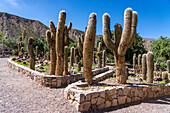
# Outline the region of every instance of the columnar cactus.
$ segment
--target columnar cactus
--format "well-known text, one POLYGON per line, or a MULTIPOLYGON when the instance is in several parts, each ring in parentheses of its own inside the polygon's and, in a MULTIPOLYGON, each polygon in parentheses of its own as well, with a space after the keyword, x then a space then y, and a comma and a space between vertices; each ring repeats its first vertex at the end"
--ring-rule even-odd
POLYGON ((138 57, 138 66, 141 66, 141 54, 139 54, 138 57))
POLYGON ((22 37, 19 37, 19 38, 18 51, 18 57, 21 58, 23 57, 20 56, 21 50, 22 46, 23 48, 22 37))
POLYGON ((147 70, 148 80, 147 78, 148 82, 149 83, 153 83, 153 78, 154 64, 154 60, 153 62, 154 56, 152 52, 148 52, 146 57, 147 63, 147 70))
POLYGON ((68 46, 65 46, 64 49, 64 75, 68 75, 69 74, 68 69, 68 51, 69 53, 68 49, 69 50, 68 46))
POLYGON ((70 58, 70 66, 73 66, 74 58, 74 47, 71 47, 70 58))
POLYGON ((30 57, 30 69, 36 70, 35 69, 35 54, 33 50, 33 37, 29 37, 28 40, 27 51, 30 57))
POLYGON ((125 55, 127 50, 131 45, 133 42, 135 38, 136 33, 137 19, 137 12, 133 11, 132 10, 131 8, 127 8, 125 11, 124 16, 124 28, 122 33, 122 28, 120 24, 117 24, 113 27, 115 27, 115 36, 113 41, 112 38, 110 28, 110 17, 106 12, 103 16, 103 38, 104 42, 108 49, 110 49, 114 54, 115 61, 116 67, 116 76, 118 83, 126 83, 127 74, 125 72, 125 55))
POLYGON ((69 48, 69 37, 68 32, 71 30, 72 24, 73 23, 69 22, 69 26, 67 27, 65 24, 64 29, 64 46, 68 46, 69 48))
POLYGON ((106 60, 106 54, 105 56, 106 53, 104 49, 103 52, 103 62, 102 63, 104 68, 106 64, 106 62, 105 64, 106 60))
POLYGON ((22 35, 23 40, 26 36, 26 32, 25 27, 22 34, 22 35))
POLYGON ((96 61, 95 56, 96 52, 94 50, 93 55, 93 64, 96 64, 96 61))
POLYGON ((81 38, 79 36, 78 41, 78 45, 77 46, 79 54, 80 57, 83 58, 83 47, 84 39, 84 35, 82 33, 81 38))
POLYGON ((36 46, 36 48, 35 57, 38 58, 38 46, 36 46))
POLYGON ((167 70, 169 74, 170 72, 170 60, 167 60, 167 70))
POLYGON ((143 80, 146 80, 147 67, 146 62, 146 54, 143 54, 142 57, 142 74, 143 80))
POLYGON ((46 38, 47 42, 50 47, 50 58, 51 62, 50 67, 50 75, 54 75, 55 74, 56 64, 56 50, 55 46, 56 42, 56 29, 54 24, 53 21, 50 21, 50 30, 47 30, 46 33, 46 38))
POLYGON ((50 55, 48 51, 47 54, 47 60, 50 61, 50 55))
POLYGON ((19 53, 19 58, 23 58, 24 51, 22 46, 19 53))
POLYGON ((158 71, 158 64, 156 62, 154 65, 154 71, 158 71))
POLYGON ((85 80, 89 85, 92 84, 92 77, 93 75, 92 70, 92 66, 93 52, 95 43, 96 27, 96 15, 97 14, 94 13, 90 14, 89 19, 88 26, 86 31, 84 44, 83 51, 83 68, 84 74, 83 72, 85 80))
POLYGON ((136 54, 134 54, 133 57, 133 70, 135 68, 136 62, 136 54))
POLYGON ((79 61, 78 66, 78 72, 82 71, 81 70, 81 63, 79 61))
POLYGON ((61 11, 59 15, 59 19, 56 35, 56 58, 57 56, 56 61, 56 68, 55 75, 61 75, 63 74, 64 66, 63 67, 64 59, 64 53, 63 55, 64 51, 64 36, 63 38, 64 32, 64 28, 66 16, 66 12, 65 11, 61 11))
POLYGON ((98 51, 97 50, 98 63, 98 67, 101 68, 102 66, 102 59, 101 61, 102 57, 102 44, 103 43, 99 42, 98 51))
POLYGON ((74 48, 74 61, 77 65, 78 63, 77 61, 76 63, 76 59, 78 61, 76 58, 77 55, 78 57, 78 49, 76 48, 74 48))

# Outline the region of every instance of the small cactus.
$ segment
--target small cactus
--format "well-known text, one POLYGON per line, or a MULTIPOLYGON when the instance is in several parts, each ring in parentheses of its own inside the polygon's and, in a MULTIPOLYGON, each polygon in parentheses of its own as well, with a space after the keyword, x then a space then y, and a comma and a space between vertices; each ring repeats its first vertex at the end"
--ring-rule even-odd
POLYGON ((167 60, 167 70, 169 74, 170 72, 170 60, 167 60))
POLYGON ((38 46, 36 46, 36 50, 35 55, 37 59, 38 57, 38 46))
POLYGON ((156 62, 154 65, 154 71, 158 71, 158 64, 156 62))
POLYGON ((65 46, 64 49, 64 75, 68 75, 68 51, 69 53, 68 49, 69 50, 68 46, 65 46))
POLYGON ((63 38, 64 32, 64 28, 66 16, 66 12, 65 11, 61 11, 59 15, 59 19, 56 35, 56 68, 55 75, 63 75, 64 67, 64 49, 63 51, 64 47, 64 36, 63 38))
POLYGON ((95 43, 96 27, 96 15, 97 14, 94 13, 90 14, 89 19, 88 26, 86 31, 84 44, 83 51, 83 69, 84 73, 83 74, 86 82, 90 85, 92 84, 92 77, 93 75, 92 70, 92 66, 93 52, 95 43))
POLYGON ((103 62, 102 63, 104 68, 106 64, 106 62, 105 64, 106 60, 106 54, 105 56, 106 53, 104 49, 103 52, 103 62))
POLYGON ((147 67, 146 62, 146 54, 143 54, 142 57, 142 74, 143 80, 146 80, 147 67))
POLYGON ((101 68, 102 66, 102 59, 101 61, 102 57, 102 44, 103 43, 99 42, 99 45, 97 53, 98 59, 98 67, 101 68))
POLYGON ((74 47, 71 47, 70 58, 70 66, 73 66, 74 58, 74 47))
POLYGON ((133 70, 135 68, 136 62, 136 54, 134 54, 133 57, 133 70))
POLYGON ((35 54, 33 50, 33 37, 29 37, 28 40, 27 50, 30 57, 30 69, 36 70, 35 69, 35 54))
POLYGON ((19 58, 23 58, 24 52, 23 47, 21 47, 19 54, 19 58))
POLYGON ((138 57, 138 66, 142 65, 141 64, 141 54, 139 54, 138 57))
POLYGON ((154 64, 154 60, 153 62, 154 56, 152 52, 148 52, 146 57, 147 63, 147 70, 148 80, 147 78, 148 82, 149 83, 153 83, 153 78, 154 64))

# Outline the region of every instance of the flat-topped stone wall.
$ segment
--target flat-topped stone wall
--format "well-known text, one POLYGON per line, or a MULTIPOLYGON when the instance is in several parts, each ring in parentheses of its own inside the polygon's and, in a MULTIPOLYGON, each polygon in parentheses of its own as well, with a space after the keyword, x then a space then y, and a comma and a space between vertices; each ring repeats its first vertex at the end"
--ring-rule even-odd
MULTIPOLYGON (((47 75, 31 69, 27 67, 20 65, 14 62, 10 59, 8 59, 7 62, 8 67, 9 67, 22 73, 26 76, 37 82, 41 85, 48 87, 56 87, 67 86, 69 84, 79 80, 83 78, 83 73, 78 73, 70 75, 60 76, 51 75, 47 75)), ((108 70, 110 69, 107 67, 103 67, 105 68, 101 68, 93 70, 93 74, 95 75, 108 70)))
POLYGON ((132 102, 146 99, 150 98, 159 97, 167 95, 170 95, 170 86, 168 85, 153 85, 145 84, 147 85, 128 86, 120 86, 106 87, 94 89, 93 88, 85 89, 88 87, 83 87, 87 84, 79 83, 74 83, 69 85, 65 88, 64 95, 66 99, 69 99, 70 103, 71 103, 75 106, 77 110, 81 112, 85 111, 101 109, 117 106, 123 104, 132 102))

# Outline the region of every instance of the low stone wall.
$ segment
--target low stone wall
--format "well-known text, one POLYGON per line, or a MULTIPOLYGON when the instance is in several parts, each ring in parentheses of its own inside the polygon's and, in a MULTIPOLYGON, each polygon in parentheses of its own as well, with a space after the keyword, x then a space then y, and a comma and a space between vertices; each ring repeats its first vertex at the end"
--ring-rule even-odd
MULTIPOLYGON (((79 80, 83 78, 83 73, 78 73, 70 75, 60 76, 50 75, 46 75, 37 71, 31 70, 31 69, 24 66, 18 64, 12 61, 10 60, 12 59, 8 59, 7 62, 8 67, 9 67, 22 73, 26 76, 37 82, 41 85, 48 87, 56 87, 67 86, 69 84, 79 80)), ((95 75, 102 72, 109 70, 109 68, 107 67, 103 68, 101 68, 99 69, 93 70, 93 74, 95 75)))
POLYGON ((69 85, 65 88, 64 95, 67 100, 68 98, 70 102, 75 106, 77 110, 81 112, 85 111, 101 109, 116 106, 122 104, 128 103, 132 102, 146 99, 150 98, 159 97, 166 95, 170 95, 170 86, 168 85, 152 85, 146 84, 148 85, 127 86, 122 86, 106 87, 94 89, 91 88, 91 90, 89 89, 86 90, 84 87, 88 85, 84 83, 74 83, 69 85))

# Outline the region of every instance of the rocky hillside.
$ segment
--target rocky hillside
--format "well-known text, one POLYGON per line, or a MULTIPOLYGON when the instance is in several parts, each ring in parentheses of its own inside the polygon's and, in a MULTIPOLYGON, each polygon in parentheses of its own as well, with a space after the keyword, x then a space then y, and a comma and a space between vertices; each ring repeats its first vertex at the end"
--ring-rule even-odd
POLYGON ((0 12, 0 32, 3 32, 3 36, 5 37, 12 38, 17 38, 22 35, 20 34, 23 32, 24 28, 26 29, 26 33, 28 37, 31 36, 39 38, 39 37, 44 36, 45 36, 45 33, 48 28, 49 30, 49 28, 40 22, 40 21, 27 19, 14 15, 2 12, 0 12))
POLYGON ((143 38, 143 40, 145 40, 144 44, 143 44, 145 48, 149 51, 151 51, 151 45, 152 41, 157 40, 153 38, 143 38))

